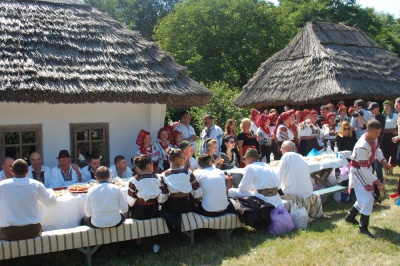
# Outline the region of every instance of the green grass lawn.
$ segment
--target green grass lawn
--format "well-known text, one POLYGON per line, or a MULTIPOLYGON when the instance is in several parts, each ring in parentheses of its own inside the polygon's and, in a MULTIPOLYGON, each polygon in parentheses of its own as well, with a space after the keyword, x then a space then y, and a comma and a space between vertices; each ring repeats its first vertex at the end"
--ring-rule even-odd
MULTIPOLYGON (((301 231, 297 230, 285 235, 276 236, 268 234, 267 230, 255 231, 250 228, 235 229, 229 242, 222 242, 215 237, 215 231, 209 230, 200 230, 195 232, 195 247, 190 247, 188 238, 183 235, 164 235, 144 239, 141 247, 134 247, 134 240, 123 243, 131 250, 125 257, 118 257, 118 244, 103 245, 93 256, 93 265, 241 265, 400 265, 400 207, 394 205, 394 201, 388 197, 380 204, 376 204, 370 220, 370 231, 379 237, 375 239, 371 239, 366 236, 359 234, 357 226, 351 225, 344 222, 344 217, 347 211, 351 207, 350 203, 336 203, 330 195, 324 206, 324 211, 333 217, 329 219, 318 219, 309 224, 307 230, 301 231), (159 254, 153 254, 152 247, 155 242, 161 246, 159 254)), ((81 265, 80 252, 75 250, 42 255, 41 265, 81 265)), ((394 193, 400 174, 400 170, 397 166, 394 175, 388 176, 386 188, 386 195, 394 193)), ((30 260, 26 257, 0 262, 0 265, 28 265, 30 260)))

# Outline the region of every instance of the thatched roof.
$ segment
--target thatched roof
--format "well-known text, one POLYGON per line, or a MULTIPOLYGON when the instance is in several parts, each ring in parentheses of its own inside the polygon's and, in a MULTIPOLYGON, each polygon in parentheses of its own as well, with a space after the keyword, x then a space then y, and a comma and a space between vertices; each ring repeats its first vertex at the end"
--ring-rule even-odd
POLYGON ((275 54, 262 64, 254 75, 243 88, 241 94, 234 100, 234 104, 240 107, 246 108, 266 106, 275 106, 289 104, 300 105, 313 103, 318 104, 331 101, 362 98, 379 100, 399 96, 400 90, 400 60, 398 56, 382 48, 368 37, 358 28, 337 24, 321 22, 308 22, 305 26, 284 49, 275 54))
POLYGON ((207 104, 211 97, 211 92, 201 85, 187 76, 185 68, 177 64, 170 55, 159 50, 155 43, 146 40, 137 32, 131 31, 105 14, 77 0, 64 0, 8 1, 0 0, 0 102, 59 103, 127 102, 138 103, 160 103, 172 107, 183 107, 207 104))

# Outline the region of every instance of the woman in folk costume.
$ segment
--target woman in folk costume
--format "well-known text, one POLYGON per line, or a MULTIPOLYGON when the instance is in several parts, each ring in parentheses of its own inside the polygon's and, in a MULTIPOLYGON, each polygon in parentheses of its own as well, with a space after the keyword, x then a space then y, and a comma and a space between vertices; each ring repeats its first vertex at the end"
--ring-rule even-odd
POLYGON ((325 147, 329 139, 331 143, 331 147, 333 147, 333 143, 336 142, 336 137, 337 131, 340 129, 337 127, 336 118, 336 114, 332 113, 334 112, 329 112, 327 115, 326 119, 323 123, 322 128, 323 135, 324 137, 324 141, 325 147))
POLYGON ((386 117, 384 135, 382 140, 381 147, 380 147, 385 157, 388 158, 392 157, 391 163, 392 167, 398 165, 395 159, 397 155, 398 144, 394 144, 392 141, 392 137, 397 136, 396 126, 397 127, 398 114, 395 113, 393 102, 388 100, 383 103, 383 110, 382 114, 386 117))
POLYGON ((131 206, 131 217, 134 219, 140 219, 140 220, 153 218, 158 216, 159 204, 165 202, 168 198, 168 190, 166 186, 153 172, 153 166, 151 157, 144 155, 139 155, 133 160, 138 170, 138 174, 129 180, 129 187, 127 199, 129 206, 131 206))
POLYGON ((184 139, 183 137, 183 133, 179 131, 175 130, 175 132, 174 130, 172 134, 173 136, 173 142, 171 143, 173 148, 179 148, 181 143, 182 143, 184 139))
POLYGON ((259 144, 257 140, 257 137, 254 132, 250 129, 251 127, 251 121, 247 118, 242 119, 240 126, 241 130, 241 131, 238 135, 238 139, 237 143, 239 151, 239 157, 240 167, 244 167, 243 157, 248 149, 251 148, 258 150, 259 150, 259 144))
POLYGON ((257 126, 257 122, 261 114, 257 109, 252 109, 251 116, 251 128, 250 128, 253 132, 254 133, 256 132, 258 127, 257 126))
POLYGON ((320 146, 318 142, 318 136, 320 133, 319 128, 314 125, 311 121, 312 116, 316 115, 315 116, 315 122, 317 117, 317 112, 313 110, 311 111, 307 109, 304 109, 301 113, 301 117, 302 121, 299 125, 298 128, 300 140, 300 146, 299 153, 304 156, 305 156, 314 148, 318 150, 320 149, 320 146))
POLYGON ((278 118, 277 123, 275 127, 274 135, 275 135, 278 142, 278 148, 279 154, 277 160, 278 158, 279 160, 282 155, 280 151, 280 148, 282 144, 285 140, 289 140, 294 142, 294 134, 290 126, 290 123, 292 119, 291 116, 290 111, 288 111, 280 114, 278 118))
POLYGON ((138 156, 142 154, 148 156, 152 159, 154 172, 159 173, 161 173, 163 168, 163 161, 160 150, 156 146, 151 144, 152 139, 150 134, 151 133, 142 129, 139 133, 137 138, 136 143, 139 147, 136 154, 138 156))
POLYGON ((368 231, 369 222, 369 217, 373 210, 374 198, 373 194, 374 190, 374 185, 378 186, 379 190, 385 190, 385 185, 372 173, 372 165, 375 160, 379 160, 386 169, 390 169, 390 166, 387 162, 378 146, 378 140, 382 126, 376 119, 368 120, 366 133, 361 136, 355 146, 352 155, 352 160, 350 164, 350 168, 349 189, 354 188, 357 200, 346 216, 345 221, 359 226, 360 233, 365 234, 372 238, 376 237, 368 231), (359 223, 355 217, 359 212, 361 215, 359 223))
POLYGON ((337 118, 339 121, 341 123, 345 121, 346 121, 350 122, 351 118, 348 117, 347 112, 347 107, 343 105, 339 107, 338 112, 337 118))
POLYGON ((161 156, 163 160, 163 170, 165 170, 169 169, 170 163, 169 163, 166 151, 168 148, 172 147, 172 145, 169 141, 168 139, 169 139, 170 132, 167 127, 163 127, 158 131, 157 138, 157 139, 154 144, 160 152, 161 156))
POLYGON ((270 124, 272 119, 272 115, 270 115, 262 114, 258 120, 257 123, 258 129, 256 133, 258 142, 259 142, 260 146, 261 153, 260 162, 266 155, 266 162, 270 164, 270 155, 273 151, 272 150, 272 145, 274 138, 275 140, 275 136, 273 133, 270 128, 270 124))
POLYGON ((300 144, 300 140, 298 132, 298 128, 296 122, 296 117, 295 113, 296 113, 295 109, 292 109, 288 111, 290 115, 290 117, 289 126, 292 131, 294 135, 294 139, 292 140, 295 144, 298 151, 299 150, 300 144))

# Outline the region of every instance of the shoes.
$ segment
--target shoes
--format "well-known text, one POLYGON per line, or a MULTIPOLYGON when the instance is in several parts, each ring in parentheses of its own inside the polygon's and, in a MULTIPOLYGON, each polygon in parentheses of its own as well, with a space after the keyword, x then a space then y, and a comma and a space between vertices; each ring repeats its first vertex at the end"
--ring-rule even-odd
POLYGON ((348 212, 345 218, 345 221, 352 224, 359 225, 359 223, 356 219, 356 217, 355 219, 356 215, 360 212, 354 207, 352 207, 348 212))
POLYGON ((369 222, 369 218, 370 216, 365 215, 361 214, 360 221, 360 227, 359 227, 361 235, 362 234, 364 234, 371 238, 374 238, 375 240, 376 236, 375 235, 369 232, 368 228, 369 222))

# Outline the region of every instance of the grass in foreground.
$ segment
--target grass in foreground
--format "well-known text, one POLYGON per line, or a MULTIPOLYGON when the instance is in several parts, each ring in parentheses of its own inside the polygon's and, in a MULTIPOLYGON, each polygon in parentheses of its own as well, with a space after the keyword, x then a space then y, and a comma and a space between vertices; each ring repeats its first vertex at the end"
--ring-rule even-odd
MULTIPOLYGON (((199 230, 195 232, 195 247, 190 247, 188 238, 182 234, 176 236, 170 235, 165 235, 144 239, 141 247, 134 247, 134 241, 128 241, 123 244, 132 247, 130 253, 124 257, 118 257, 118 243, 102 246, 93 256, 93 265, 241 265, 382 265, 399 265, 400 247, 400 228, 399 224, 400 212, 400 207, 395 205, 393 200, 387 197, 381 204, 376 204, 370 220, 370 231, 379 237, 375 240, 359 234, 357 226, 350 225, 344 222, 344 217, 347 211, 351 207, 350 203, 336 203, 330 195, 324 206, 324 211, 333 217, 330 219, 319 219, 309 224, 307 230, 302 231, 296 230, 286 235, 269 235, 267 230, 255 231, 250 228, 241 228, 234 231, 229 242, 222 242, 214 237, 215 232, 211 230, 199 230), (158 254, 152 254, 152 247, 154 243, 160 244, 161 248, 158 254)), ((42 255, 41 265, 81 265, 80 252, 75 250, 67 251, 42 255)), ((386 187, 386 195, 394 194, 400 174, 400 170, 397 166, 394 175, 388 176, 386 187)), ((0 265, 28 265, 30 260, 26 257, 5 261, 0 261, 0 265)))

